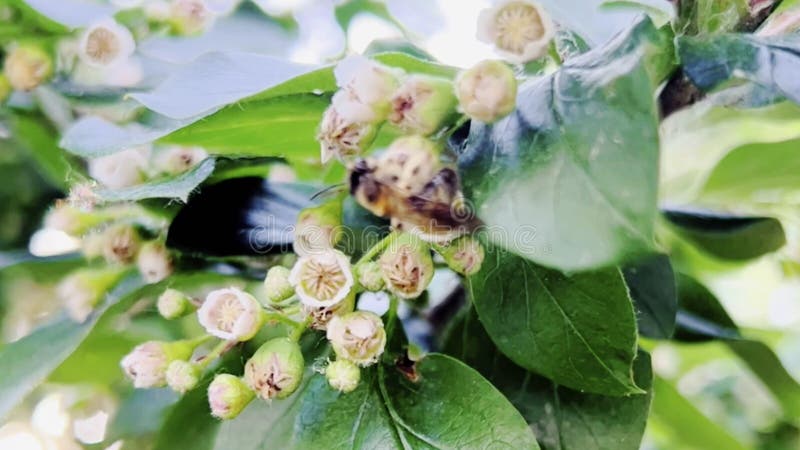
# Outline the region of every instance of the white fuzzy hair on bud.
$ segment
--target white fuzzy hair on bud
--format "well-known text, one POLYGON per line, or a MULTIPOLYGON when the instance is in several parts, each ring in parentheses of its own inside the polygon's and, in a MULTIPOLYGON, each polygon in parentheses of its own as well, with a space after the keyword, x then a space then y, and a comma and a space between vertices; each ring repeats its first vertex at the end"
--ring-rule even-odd
POLYGON ((546 11, 536 2, 529 0, 497 0, 492 7, 482 11, 478 20, 478 39, 493 45, 498 52, 512 62, 517 63, 525 63, 542 57, 546 52, 555 32, 555 26, 546 11))
POLYGON ((108 155, 99 157, 89 160, 89 175, 107 188, 116 189, 137 185, 144 181, 144 174, 148 166, 148 162, 149 148, 145 147, 133 148, 108 155))
POLYGON ((303 304, 313 307, 329 307, 337 304, 347 298, 354 285, 354 279, 348 257, 338 250, 327 250, 318 252, 299 258, 290 273, 289 280, 303 304))
POLYGON ((253 296, 237 288, 232 287, 211 291, 197 312, 199 322, 209 334, 230 341, 246 341, 252 338, 260 329, 264 319, 260 305, 253 296))
POLYGON ((78 54, 81 60, 86 64, 93 67, 107 67, 115 65, 129 58, 135 50, 136 45, 133 36, 129 30, 112 19, 108 18, 92 24, 84 30, 79 41, 78 54))

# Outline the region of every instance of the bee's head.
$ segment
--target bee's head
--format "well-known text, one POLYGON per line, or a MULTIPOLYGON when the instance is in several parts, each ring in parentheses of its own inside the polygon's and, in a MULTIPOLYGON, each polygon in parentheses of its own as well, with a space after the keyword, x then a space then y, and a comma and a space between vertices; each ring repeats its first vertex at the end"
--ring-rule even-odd
POLYGON ((367 160, 361 159, 354 164, 350 170, 349 181, 350 192, 357 202, 372 212, 377 215, 383 215, 386 207, 382 205, 381 185, 375 179, 374 174, 375 168, 370 166, 367 160))

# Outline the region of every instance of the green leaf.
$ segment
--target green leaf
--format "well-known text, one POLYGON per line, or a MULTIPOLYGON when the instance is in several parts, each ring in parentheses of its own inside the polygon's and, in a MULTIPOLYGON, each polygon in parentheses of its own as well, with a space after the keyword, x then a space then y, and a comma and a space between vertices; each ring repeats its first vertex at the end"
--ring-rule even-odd
MULTIPOLYGON (((195 450, 212 450, 217 432, 221 426, 221 422, 213 417, 209 412, 207 389, 213 378, 213 374, 205 377, 197 387, 183 395, 167 413, 154 445, 154 450, 172 450, 180 448, 195 450)), ((255 431, 265 426, 268 422, 264 421, 259 427, 248 430, 247 434, 251 434, 255 431)))
POLYGON ((266 403, 256 399, 238 418, 222 424, 214 448, 219 449, 253 450, 267 448, 297 449, 318 448, 483 448, 538 449, 534 436, 521 416, 503 396, 474 370, 446 355, 430 354, 415 365, 419 380, 414 383, 396 368, 382 365, 363 370, 361 384, 353 393, 342 394, 332 390, 320 374, 311 375, 296 393, 284 400, 266 403))
POLYGON ((480 317, 493 341, 503 353, 520 366, 549 378, 558 384, 578 390, 616 396, 642 392, 632 379, 632 367, 636 352, 637 332, 633 307, 620 271, 615 268, 568 275, 536 265, 525 259, 495 247, 487 247, 487 255, 480 272, 469 278, 469 293, 480 317))
POLYGON ((611 265, 643 253, 652 247, 657 195, 658 135, 653 89, 644 56, 657 48, 662 37, 649 21, 643 21, 604 47, 569 60, 553 75, 530 80, 521 87, 515 113, 491 126, 473 121, 466 148, 459 158, 459 168, 466 195, 474 203, 477 216, 493 231, 494 243, 541 264, 564 270, 578 270, 611 265))
POLYGON ((655 255, 636 264, 623 268, 623 276, 627 285, 637 313, 637 326, 640 334, 647 337, 658 339, 667 339, 673 336, 678 305, 675 275, 668 256, 664 255, 655 255))
POLYGON ((677 39, 677 48, 684 72, 696 86, 704 90, 710 90, 725 82, 735 79, 749 81, 771 92, 776 96, 782 96, 800 104, 800 82, 795 75, 800 69, 800 40, 796 36, 764 38, 746 34, 732 34, 715 36, 683 37, 677 39))
POLYGON ((722 427, 704 415, 688 400, 679 393, 676 388, 662 378, 656 376, 653 382, 654 398, 652 413, 655 419, 668 428, 676 440, 697 449, 748 450, 746 446, 722 427))
POLYGON ((678 33, 691 35, 698 34, 709 34, 729 32, 735 30, 748 15, 749 9, 748 0, 685 0, 679 2, 675 27, 678 33))
MULTIPOLYGON (((746 163, 755 163, 771 145, 800 138, 800 107, 789 102, 784 102, 764 107, 748 109, 717 105, 714 99, 707 99, 671 115, 661 123, 662 150, 660 195, 663 202, 676 205, 689 203, 698 198, 714 169, 726 155, 743 146, 754 147, 746 153, 751 156, 746 163)), ((741 182, 758 183, 760 179, 753 179, 748 175, 745 180, 735 180, 741 182)), ((714 189, 719 189, 720 185, 716 184, 714 189)))
POLYGON ((787 371, 778 357, 771 348, 762 342, 751 340, 730 340, 725 343, 738 357, 746 363, 749 368, 763 383, 766 388, 772 393, 774 398, 780 405, 786 416, 795 419, 800 418, 800 383, 787 371))
POLYGON ((96 21, 106 18, 114 14, 114 8, 109 5, 89 0, 60 0, 56 2, 49 0, 10 0, 14 5, 22 9, 28 16, 32 16, 43 29, 54 32, 65 32, 72 28, 85 27, 96 21))
POLYGON ((548 379, 527 371, 501 355, 480 323, 473 308, 460 315, 449 329, 443 347, 445 352, 458 358, 480 372, 514 404, 534 430, 541 446, 546 450, 638 450, 644 431, 652 396, 650 359, 646 352, 639 352, 635 364, 635 381, 649 392, 645 395, 635 395, 623 397, 613 397, 583 393, 560 386, 548 379))
POLYGON ((63 151, 57 146, 57 132, 42 118, 22 113, 16 113, 5 117, 8 121, 13 140, 36 162, 37 168, 52 185, 62 189, 66 189, 68 180, 73 170, 63 151))
POLYGON ((713 256, 724 259, 735 260, 746 260, 756 258, 775 251, 784 246, 786 239, 782 225, 777 219, 766 217, 743 217, 702 212, 671 210, 667 210, 664 215, 676 232, 684 238, 713 256))
POLYGON ((101 189, 95 192, 99 198, 107 202, 134 201, 152 198, 174 198, 186 202, 190 194, 213 173, 215 166, 215 159, 208 158, 188 171, 170 178, 152 180, 140 185, 116 189, 101 189))
POLYGON ((170 409, 178 400, 178 394, 168 388, 159 389, 134 389, 122 402, 108 428, 106 440, 110 442, 120 439, 150 435, 157 432, 162 425, 170 409))

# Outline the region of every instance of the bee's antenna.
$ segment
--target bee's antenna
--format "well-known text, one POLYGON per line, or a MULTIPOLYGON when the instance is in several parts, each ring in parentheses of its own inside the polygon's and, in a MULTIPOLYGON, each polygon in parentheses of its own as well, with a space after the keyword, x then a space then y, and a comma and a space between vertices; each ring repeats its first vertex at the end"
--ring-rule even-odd
POLYGON ((309 200, 313 201, 321 197, 332 193, 345 187, 346 183, 339 183, 334 185, 333 185, 323 189, 314 194, 309 200))

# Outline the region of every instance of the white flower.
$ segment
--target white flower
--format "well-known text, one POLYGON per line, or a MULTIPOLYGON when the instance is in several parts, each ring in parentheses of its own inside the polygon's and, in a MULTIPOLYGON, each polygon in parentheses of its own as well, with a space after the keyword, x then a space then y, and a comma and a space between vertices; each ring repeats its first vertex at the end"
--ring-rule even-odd
POLYGON ((434 271, 434 265, 430 253, 430 247, 419 238, 409 233, 404 233, 381 255, 379 262, 385 283, 388 290, 401 298, 410 299, 415 298, 422 294, 431 282, 434 271))
POLYGON ((356 122, 345 119, 332 105, 325 112, 316 138, 320 142, 321 156, 321 162, 325 163, 334 157, 342 160, 347 157, 360 154, 374 140, 377 130, 373 124, 362 122, 356 122))
POLYGON ((168 277, 173 271, 172 259, 166 246, 160 242, 149 242, 142 246, 137 259, 137 266, 144 280, 148 283, 156 283, 168 277))
POLYGON ((493 7, 482 11, 478 20, 478 39, 493 45, 500 53, 511 61, 517 63, 525 63, 539 58, 545 54, 555 31, 554 24, 545 10, 536 2, 529 0, 497 0, 493 7))
POLYGON ((89 160, 89 175, 103 185, 112 189, 117 189, 131 186, 139 184, 144 180, 144 173, 147 167, 147 155, 149 152, 149 148, 143 147, 138 148, 133 148, 108 155, 89 160))
POLYGON ((326 335, 338 357, 352 362, 362 367, 374 364, 383 352, 386 344, 386 335, 382 321, 376 314, 365 311, 356 311, 340 316, 334 316, 328 325, 326 335))
POLYGON ((122 359, 121 366, 128 377, 133 381, 134 387, 139 388, 145 388, 160 387, 165 385, 167 368, 172 361, 179 360, 184 360, 190 357, 194 349, 195 345, 185 341, 167 342, 149 341, 135 347, 131 352, 122 359))
POLYGON ((252 338, 259 330, 263 322, 263 315, 260 305, 253 296, 236 288, 231 287, 212 291, 197 312, 199 322, 209 334, 230 341, 246 341, 252 338))
POLYGON ((402 71, 384 66, 360 55, 353 55, 341 61, 333 71, 340 89, 334 96, 332 100, 332 105, 346 121, 360 123, 375 123, 385 120, 388 115, 390 106, 390 98, 399 85, 399 78, 403 75, 402 71))
POLYGON ((193 147, 173 146, 160 150, 154 159, 154 167, 160 171, 172 175, 176 175, 187 171, 201 162, 208 157, 208 153, 203 149, 199 147, 193 147))
POLYGON ((490 124, 514 111, 516 102, 517 84, 513 71, 505 64, 499 61, 486 60, 481 62, 469 69, 460 73, 456 80, 455 89, 461 111, 473 118, 490 124))
POLYGON ((133 36, 129 30, 110 17, 90 25, 82 34, 79 43, 78 55, 84 63, 93 67, 104 67, 116 65, 130 57, 135 50, 136 45, 133 36))
POLYGON ((299 258, 290 274, 289 279, 302 303, 312 307, 329 307, 344 301, 352 291, 354 280, 348 257, 338 250, 327 250, 318 252, 299 258))
POLYGON ((170 21, 177 32, 183 35, 193 35, 201 33, 210 27, 214 23, 215 16, 207 7, 203 0, 173 0, 170 11, 170 21))
POLYGON ((457 103, 451 81, 443 78, 419 74, 415 74, 407 77, 402 84, 394 93, 391 99, 391 109, 387 120, 405 133, 410 134, 429 135, 440 129, 456 110, 457 103))
POLYGON ((110 263, 123 264, 127 264, 132 262, 136 256, 140 245, 140 239, 137 231, 133 226, 125 224, 119 224, 111 227, 105 230, 102 235, 102 253, 106 261, 110 263))

